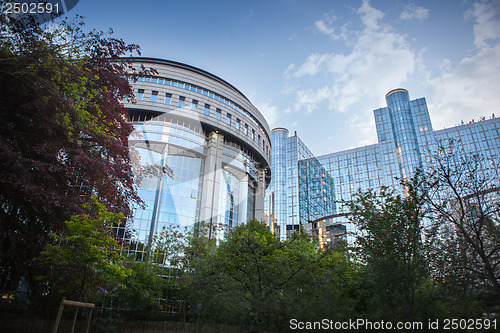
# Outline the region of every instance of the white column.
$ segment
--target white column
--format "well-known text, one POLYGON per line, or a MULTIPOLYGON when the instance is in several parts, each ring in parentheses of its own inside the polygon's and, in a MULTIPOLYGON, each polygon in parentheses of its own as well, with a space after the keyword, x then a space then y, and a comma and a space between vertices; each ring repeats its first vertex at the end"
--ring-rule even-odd
POLYGON ((222 134, 215 132, 210 132, 207 147, 207 155, 205 161, 204 175, 202 195, 201 199, 200 220, 212 225, 213 226, 217 226, 217 220, 219 199, 221 170, 222 162, 223 138, 222 134))
POLYGON ((245 175, 241 180, 240 178, 239 189, 239 198, 238 221, 238 225, 243 224, 247 222, 248 196, 248 176, 246 173, 245 175))
POLYGON ((264 212, 265 180, 265 169, 259 169, 258 172, 258 176, 257 187, 255 190, 255 219, 256 219, 260 221, 264 220, 264 212))

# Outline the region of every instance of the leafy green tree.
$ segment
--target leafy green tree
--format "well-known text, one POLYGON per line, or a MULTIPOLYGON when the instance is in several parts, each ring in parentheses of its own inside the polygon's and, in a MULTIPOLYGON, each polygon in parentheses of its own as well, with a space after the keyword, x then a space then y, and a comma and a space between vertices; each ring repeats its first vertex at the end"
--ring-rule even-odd
POLYGON ((180 264, 185 237, 176 227, 165 228, 154 237, 148 247, 150 255, 138 257, 131 252, 127 257, 124 265, 132 272, 123 282, 120 288, 116 288, 112 293, 101 295, 101 301, 112 311, 111 316, 135 320, 145 320, 162 319, 175 317, 184 318, 184 313, 181 290, 181 279, 184 273, 180 264), (177 313, 172 315, 171 311, 174 306, 177 313))
POLYGON ((122 286, 113 291, 113 293, 108 295, 102 295, 102 302, 108 307, 112 309, 122 309, 121 313, 112 315, 134 320, 150 320, 158 316, 160 305, 160 299, 164 297, 165 291, 169 282, 161 277, 161 267, 146 261, 138 261, 129 256, 124 263, 126 267, 130 269, 130 274, 123 282, 122 286))
POLYGON ((228 323, 236 323, 230 320, 231 316, 234 312, 225 296, 228 291, 227 285, 228 281, 224 279, 215 262, 215 257, 218 250, 216 240, 210 236, 216 232, 216 227, 203 221, 196 224, 192 231, 187 236, 186 245, 183 252, 182 264, 185 274, 182 278, 182 291, 190 310, 187 315, 189 320, 202 321, 214 321, 228 323))
POLYGON ((153 237, 150 245, 149 246, 149 256, 148 260, 159 265, 169 267, 178 266, 181 259, 181 254, 184 248, 185 236, 179 229, 178 227, 170 226, 169 228, 165 227, 153 237))
POLYGON ((325 318, 335 321, 340 322, 355 318, 366 318, 363 312, 364 286, 360 278, 359 265, 351 259, 351 254, 346 248, 338 247, 328 247, 322 253, 317 255, 310 266, 299 274, 293 283, 282 291, 280 309, 283 314, 279 321, 281 323, 280 330, 287 331, 290 319, 294 318, 301 321, 320 321, 325 318))
POLYGON ((47 269, 48 274, 39 278, 48 282, 49 291, 56 291, 70 298, 80 300, 90 300, 98 292, 112 291, 123 284, 124 279, 131 275, 131 270, 125 266, 119 243, 112 235, 112 227, 117 225, 124 217, 122 213, 116 214, 108 211, 104 205, 98 201, 96 197, 92 197, 92 201, 83 207, 88 213, 73 216, 70 220, 66 221, 67 233, 51 233, 50 237, 54 241, 42 251, 39 261, 47 269))
POLYGON ((191 311, 202 320, 214 320, 227 323, 247 325, 250 330, 275 329, 284 324, 291 314, 283 312, 283 306, 291 296, 285 296, 290 289, 300 292, 299 281, 304 283, 303 274, 323 257, 317 245, 312 242, 310 236, 298 234, 288 241, 281 241, 272 234, 264 223, 252 219, 247 223, 236 227, 226 235, 226 240, 216 247, 213 240, 199 235, 187 250, 189 263, 188 286, 194 292, 190 294, 191 311))
POLYGON ((344 203, 350 208, 349 219, 359 227, 359 231, 356 236, 355 252, 363 265, 367 286, 372 293, 372 305, 368 309, 369 313, 375 317, 382 318, 414 320, 416 313, 417 291, 428 275, 426 256, 432 241, 431 235, 424 235, 424 222, 425 212, 423 185, 418 175, 405 184, 404 195, 385 187, 381 188, 379 193, 372 190, 357 193, 352 200, 344 203))

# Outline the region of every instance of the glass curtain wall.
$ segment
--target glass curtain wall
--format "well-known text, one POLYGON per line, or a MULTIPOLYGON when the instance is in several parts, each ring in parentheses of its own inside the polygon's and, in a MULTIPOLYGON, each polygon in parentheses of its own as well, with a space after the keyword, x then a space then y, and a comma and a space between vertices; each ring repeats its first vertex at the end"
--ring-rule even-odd
POLYGON ((154 237, 158 232, 167 231, 173 229, 183 232, 188 228, 192 228, 199 221, 200 209, 200 200, 203 183, 204 159, 204 135, 190 130, 179 125, 160 121, 150 121, 134 123, 135 130, 131 144, 140 156, 140 161, 143 166, 149 165, 159 167, 161 175, 146 173, 139 176, 138 172, 145 172, 143 168, 136 168, 136 177, 143 178, 138 185, 139 194, 146 206, 135 208, 133 219, 129 222, 125 232, 124 239, 130 243, 130 251, 135 253, 138 258, 144 258, 154 237), (189 146, 193 149, 185 149, 189 146))

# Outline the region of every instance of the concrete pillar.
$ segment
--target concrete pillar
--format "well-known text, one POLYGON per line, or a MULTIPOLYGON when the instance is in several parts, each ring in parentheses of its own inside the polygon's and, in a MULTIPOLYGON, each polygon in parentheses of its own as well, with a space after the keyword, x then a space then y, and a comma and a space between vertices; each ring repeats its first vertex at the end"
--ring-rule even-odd
POLYGON ((264 209, 265 187, 265 169, 259 169, 258 172, 258 176, 257 187, 255 190, 255 219, 259 220, 260 221, 264 220, 264 209))
POLYGON ((247 174, 241 179, 240 178, 239 194, 239 198, 238 221, 238 225, 243 224, 247 222, 248 197, 248 193, 249 183, 248 185, 249 178, 247 174))
POLYGON ((205 161, 203 188, 201 201, 200 220, 203 221, 212 226, 217 226, 217 219, 219 202, 220 184, 222 162, 223 140, 224 136, 216 131, 210 133, 207 146, 207 155, 205 161))

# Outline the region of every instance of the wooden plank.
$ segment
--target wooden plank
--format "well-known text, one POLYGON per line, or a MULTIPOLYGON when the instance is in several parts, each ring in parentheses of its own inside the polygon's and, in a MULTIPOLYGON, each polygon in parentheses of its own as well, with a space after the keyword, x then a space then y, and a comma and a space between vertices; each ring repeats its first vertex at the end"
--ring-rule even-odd
POLYGON ((82 308, 86 308, 91 309, 95 308, 95 304, 91 303, 78 302, 78 301, 63 300, 63 304, 65 305, 78 307, 82 308))

